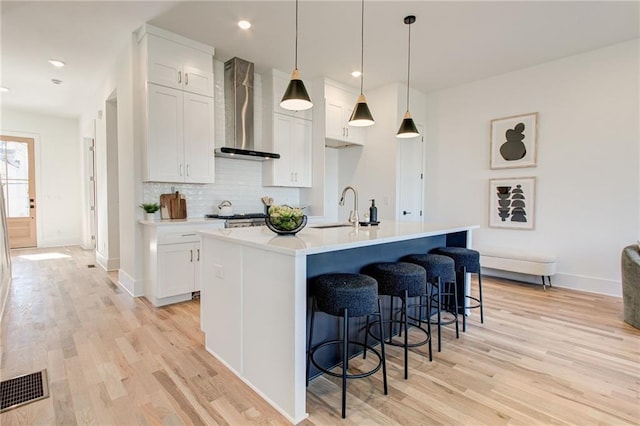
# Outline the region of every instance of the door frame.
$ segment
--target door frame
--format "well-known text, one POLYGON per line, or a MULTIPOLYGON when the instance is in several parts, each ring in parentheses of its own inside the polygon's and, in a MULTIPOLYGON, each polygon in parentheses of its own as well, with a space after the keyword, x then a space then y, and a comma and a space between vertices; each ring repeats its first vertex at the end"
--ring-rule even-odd
MULTIPOLYGON (((28 132, 15 131, 3 129, 0 128, 0 135, 10 137, 24 138, 33 139, 34 143, 34 171, 36 188, 43 188, 40 175, 41 166, 40 155, 40 134, 36 133, 28 132)), ((41 224, 42 218, 42 214, 36 214, 36 243, 38 244, 42 239, 41 224)))

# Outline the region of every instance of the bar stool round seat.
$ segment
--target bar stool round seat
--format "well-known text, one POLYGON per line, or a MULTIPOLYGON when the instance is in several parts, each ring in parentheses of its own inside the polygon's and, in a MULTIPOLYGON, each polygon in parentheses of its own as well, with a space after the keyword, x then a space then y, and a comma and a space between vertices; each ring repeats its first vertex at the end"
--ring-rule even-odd
POLYGON ((418 265, 425 269, 427 283, 431 285, 430 290, 420 298, 420 303, 414 306, 419 307, 419 317, 415 317, 409 316, 409 319, 420 322, 426 320, 437 325, 438 333, 438 352, 441 352, 441 326, 455 323, 456 334, 456 338, 459 338, 458 314, 458 300, 455 269, 455 263, 453 259, 444 255, 434 254, 412 254, 402 258, 401 261, 418 265), (429 309, 436 309, 435 313, 431 312, 430 316, 425 316, 424 311, 428 302, 429 309), (451 319, 443 319, 442 314, 443 311, 451 314, 451 319), (432 320, 433 315, 437 315, 436 322, 432 320), (425 295, 427 299, 427 302, 422 302, 425 295))
MULTIPOLYGON (((431 340, 431 332, 430 323, 427 322, 428 329, 424 329, 421 325, 409 320, 407 313, 407 304, 409 298, 419 297, 426 294, 426 271, 418 265, 404 262, 383 262, 371 264, 362 269, 362 273, 373 277, 378 283, 378 294, 391 297, 390 307, 391 313, 388 320, 382 321, 389 326, 389 337, 385 343, 395 346, 400 346, 404 348, 404 378, 408 379, 408 348, 428 344, 429 354, 429 360, 432 361, 431 340), (408 338, 409 325, 425 334, 423 339, 417 342, 409 343, 408 338), (402 300, 399 320, 393 318, 393 300, 396 296, 402 300), (402 342, 393 340, 393 327, 396 323, 400 325, 399 338, 404 331, 404 338, 402 342)), ((371 329, 374 324, 367 323, 367 334, 377 339, 381 337, 374 334, 371 329)))
POLYGON ((368 345, 365 338, 365 343, 349 339, 349 318, 366 316, 368 323, 370 315, 378 316, 378 321, 382 323, 381 308, 378 295, 378 285, 375 279, 367 275, 340 273, 320 275, 313 280, 313 297, 310 326, 307 359, 307 386, 309 379, 309 368, 310 362, 323 373, 342 379, 342 418, 346 418, 346 394, 347 380, 367 377, 372 375, 382 368, 384 395, 388 393, 383 329, 381 324, 379 330, 381 338, 380 343, 380 352, 368 345), (312 346, 314 322, 316 311, 343 318, 342 338, 331 340, 312 346), (376 366, 369 370, 356 374, 347 374, 349 358, 349 345, 361 347, 364 351, 369 350, 375 354, 378 360, 376 366), (337 373, 326 367, 319 364, 314 355, 323 347, 341 345, 342 364, 341 373, 337 373))
MULTIPOLYGON (((480 308, 481 323, 484 323, 483 309, 482 288, 481 268, 480 261, 480 255, 479 251, 461 247, 441 247, 432 250, 430 253, 443 255, 452 258, 455 263, 456 272, 464 274, 467 273, 474 273, 478 275, 479 297, 464 295, 464 298, 473 301, 465 308, 472 309, 480 308)), ((463 331, 466 331, 466 312, 463 311, 463 331)))

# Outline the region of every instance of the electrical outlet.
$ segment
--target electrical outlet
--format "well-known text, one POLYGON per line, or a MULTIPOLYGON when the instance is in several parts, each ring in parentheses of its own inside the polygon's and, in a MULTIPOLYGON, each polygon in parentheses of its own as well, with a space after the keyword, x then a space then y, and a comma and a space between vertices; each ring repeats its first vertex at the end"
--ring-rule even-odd
POLYGON ((218 278, 223 279, 224 277, 224 273, 223 266, 218 264, 215 264, 214 267, 214 275, 218 278))
POLYGON ((383 205, 388 206, 389 204, 389 198, 386 194, 384 197, 383 195, 383 205))

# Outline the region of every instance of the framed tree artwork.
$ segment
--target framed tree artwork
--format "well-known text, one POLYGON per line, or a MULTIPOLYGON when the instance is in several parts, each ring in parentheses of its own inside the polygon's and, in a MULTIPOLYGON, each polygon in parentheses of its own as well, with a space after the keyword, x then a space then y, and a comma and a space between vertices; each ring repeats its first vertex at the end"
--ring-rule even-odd
POLYGON ((535 197, 536 177, 519 177, 515 178, 489 179, 489 226, 496 228, 507 228, 529 230, 534 230, 536 201, 535 197))
POLYGON ((490 145, 490 169, 500 169, 526 167, 536 167, 537 125, 538 112, 526 114, 513 116, 491 120, 490 145))

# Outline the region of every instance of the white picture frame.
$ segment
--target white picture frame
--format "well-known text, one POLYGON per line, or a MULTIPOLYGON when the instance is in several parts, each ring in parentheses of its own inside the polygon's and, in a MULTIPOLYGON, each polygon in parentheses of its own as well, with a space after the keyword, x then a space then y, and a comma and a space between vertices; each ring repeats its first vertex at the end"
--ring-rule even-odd
POLYGON ((538 113, 534 112, 491 120, 490 143, 490 169, 496 169, 536 167, 537 154, 538 113))
POLYGON ((512 178, 489 179, 489 227, 527 230, 531 230, 535 229, 536 196, 536 177, 516 177, 512 178))

